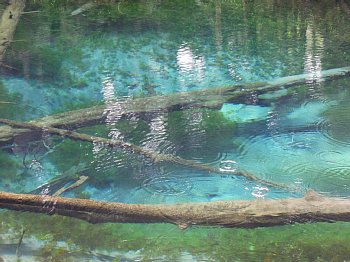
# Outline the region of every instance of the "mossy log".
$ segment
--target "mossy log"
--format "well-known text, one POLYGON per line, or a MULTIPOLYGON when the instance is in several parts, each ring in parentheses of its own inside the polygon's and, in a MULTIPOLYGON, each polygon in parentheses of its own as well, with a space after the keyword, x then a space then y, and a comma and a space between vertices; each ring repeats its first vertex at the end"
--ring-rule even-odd
POLYGON ((38 132, 44 132, 69 138, 74 140, 102 144, 109 147, 115 147, 129 153, 140 155, 150 159, 156 163, 161 162, 169 163, 188 168, 202 171, 216 174, 227 175, 240 176, 252 181, 277 188, 288 190, 296 190, 285 185, 261 179, 244 170, 236 170, 232 172, 227 170, 223 171, 217 168, 204 164, 199 163, 191 160, 187 160, 174 155, 158 153, 133 144, 116 139, 110 139, 88 135, 69 130, 61 129, 48 126, 42 126, 38 124, 23 122, 18 122, 5 119, 0 119, 0 123, 8 125, 12 127, 26 128, 38 132))
POLYGON ((16 28, 18 22, 23 11, 25 7, 25 0, 9 0, 9 2, 2 14, 0 22, 0 64, 2 64, 3 59, 5 52, 7 48, 10 44, 13 38, 16 28))
POLYGON ((123 223, 171 223, 177 225, 182 229, 192 225, 201 226, 239 227, 248 228, 283 225, 296 223, 319 222, 350 221, 350 199, 345 199, 322 197, 314 192, 310 192, 303 198, 295 198, 272 200, 262 200, 221 201, 197 203, 165 204, 129 204, 70 198, 55 197, 42 195, 16 194, 12 193, 0 192, 0 208, 21 211, 26 211, 39 213, 43 213, 51 215, 55 214, 77 218, 93 223, 104 223, 108 222, 123 223))
MULTIPOLYGON (((107 115, 111 113, 118 115, 118 118, 137 115, 141 115, 149 112, 166 111, 174 111, 189 108, 199 107, 212 108, 219 108, 223 103, 235 100, 249 94, 254 93, 258 95, 277 90, 304 83, 313 75, 307 74, 296 75, 283 77, 267 82, 262 82, 250 83, 218 88, 207 89, 161 96, 155 96, 143 98, 128 99, 120 101, 117 101, 113 104, 98 106, 53 115, 30 121, 31 123, 59 128, 70 129, 101 123, 105 120, 107 115)), ((0 144, 11 143, 16 136, 25 135, 33 131, 29 129, 17 128, 12 128, 8 126, 2 126, 0 129, 0 144)), ((330 80, 350 75, 350 67, 339 68, 322 71, 317 80, 318 82, 330 80)))

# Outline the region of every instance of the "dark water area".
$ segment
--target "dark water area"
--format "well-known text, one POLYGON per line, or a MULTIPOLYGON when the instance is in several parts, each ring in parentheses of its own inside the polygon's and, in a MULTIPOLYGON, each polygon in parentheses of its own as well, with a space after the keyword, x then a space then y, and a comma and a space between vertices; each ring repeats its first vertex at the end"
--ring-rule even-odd
MULTIPOLYGON (((0 69, 0 118, 18 121, 26 121, 76 130, 81 133, 131 144, 161 155, 168 154, 216 169, 217 173, 170 162, 159 162, 124 148, 110 147, 95 141, 80 141, 46 132, 28 132, 21 134, 0 126, 0 191, 51 195, 74 183, 82 176, 87 177, 86 181, 75 189, 64 191, 60 196, 132 204, 164 204, 213 201, 300 198, 310 189, 324 196, 349 199, 350 181, 350 77, 330 77, 324 82, 324 71, 350 66, 350 1, 217 0, 169 1, 161 0, 131 1, 27 1, 13 38, 4 55, 0 69), (270 90, 260 89, 269 81, 306 73, 305 80, 293 85, 281 84, 270 90), (260 181, 236 175, 243 171, 251 174, 260 181)), ((5 261, 333 261, 350 261, 350 226, 346 223, 321 223, 250 229, 205 228, 197 227, 181 230, 177 226, 162 224, 109 224, 95 225, 71 218, 1 210, 0 215, 0 257, 5 261)), ((7 7, 8 1, 0 1, 0 13, 7 7)))

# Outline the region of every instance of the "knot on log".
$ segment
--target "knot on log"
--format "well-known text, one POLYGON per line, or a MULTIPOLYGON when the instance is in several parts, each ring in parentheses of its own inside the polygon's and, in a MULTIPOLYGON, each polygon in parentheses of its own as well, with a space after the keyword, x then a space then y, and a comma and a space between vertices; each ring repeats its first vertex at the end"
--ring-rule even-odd
POLYGON ((308 190, 305 195, 304 198, 307 201, 319 201, 323 200, 323 197, 315 191, 313 190, 308 190))

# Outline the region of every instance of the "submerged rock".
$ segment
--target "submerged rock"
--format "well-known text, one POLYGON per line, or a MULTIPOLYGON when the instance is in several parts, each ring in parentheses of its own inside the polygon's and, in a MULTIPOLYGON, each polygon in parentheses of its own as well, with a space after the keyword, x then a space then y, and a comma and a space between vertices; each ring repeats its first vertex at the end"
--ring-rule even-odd
POLYGON ((238 123, 243 123, 261 121, 267 118, 268 115, 271 110, 271 108, 270 107, 266 107, 251 105, 237 104, 233 104, 225 103, 220 110, 221 113, 223 113, 224 117, 229 120, 238 123))

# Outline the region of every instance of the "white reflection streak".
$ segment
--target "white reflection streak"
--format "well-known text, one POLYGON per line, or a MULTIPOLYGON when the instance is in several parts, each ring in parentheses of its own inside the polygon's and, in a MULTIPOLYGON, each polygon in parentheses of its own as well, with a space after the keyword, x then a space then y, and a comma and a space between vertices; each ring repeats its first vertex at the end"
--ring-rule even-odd
POLYGON ((187 145, 189 148, 200 147, 203 142, 205 141, 206 137, 206 135, 205 130, 200 127, 203 120, 203 113, 199 111, 195 112, 186 112, 185 110, 184 115, 185 117, 186 115, 187 123, 185 127, 186 129, 186 133, 190 135, 188 135, 187 145))
POLYGON ((177 52, 177 64, 179 68, 179 70, 181 74, 185 79, 189 77, 190 79, 199 80, 203 79, 204 77, 205 60, 203 56, 195 56, 192 51, 190 47, 185 43, 179 47, 179 48, 177 52))
MULTIPOLYGON (((106 124, 112 127, 108 135, 109 138, 114 139, 121 139, 121 133, 117 129, 113 127, 117 121, 120 117, 121 108, 118 108, 119 103, 115 102, 115 89, 113 81, 109 76, 102 83, 102 88, 101 93, 102 93, 106 108, 105 107, 104 113, 106 117, 106 124)), ((97 170, 102 169, 105 164, 105 159, 100 159, 106 152, 104 151, 105 147, 99 143, 93 143, 93 147, 92 151, 96 162, 97 162, 97 170)))
POLYGON ((308 74, 306 81, 306 83, 320 82, 322 67, 322 62, 321 60, 323 56, 324 46, 324 39, 321 33, 315 28, 314 21, 310 19, 307 26, 306 33, 306 46, 304 66, 304 72, 308 74))
MULTIPOLYGON (((116 102, 115 101, 115 88, 111 78, 106 78, 103 82, 102 92, 105 102, 106 108, 104 112, 106 116, 106 123, 111 126, 114 126, 117 120, 120 119, 121 115, 122 108, 120 103, 116 102)), ((121 133, 115 128, 111 128, 111 130, 107 136, 113 139, 120 139, 121 137, 121 133)))
POLYGON ((103 84, 102 91, 103 97, 106 103, 111 102, 112 99, 114 99, 114 92, 115 90, 114 85, 111 79, 110 78, 106 78, 102 83, 103 84))
POLYGON ((155 118, 154 116, 150 121, 149 127, 150 127, 149 139, 148 140, 144 142, 144 147, 151 150, 160 151, 160 147, 162 143, 166 142, 167 138, 166 133, 167 126, 166 128, 167 118, 167 117, 166 113, 162 112, 155 114, 155 118))

